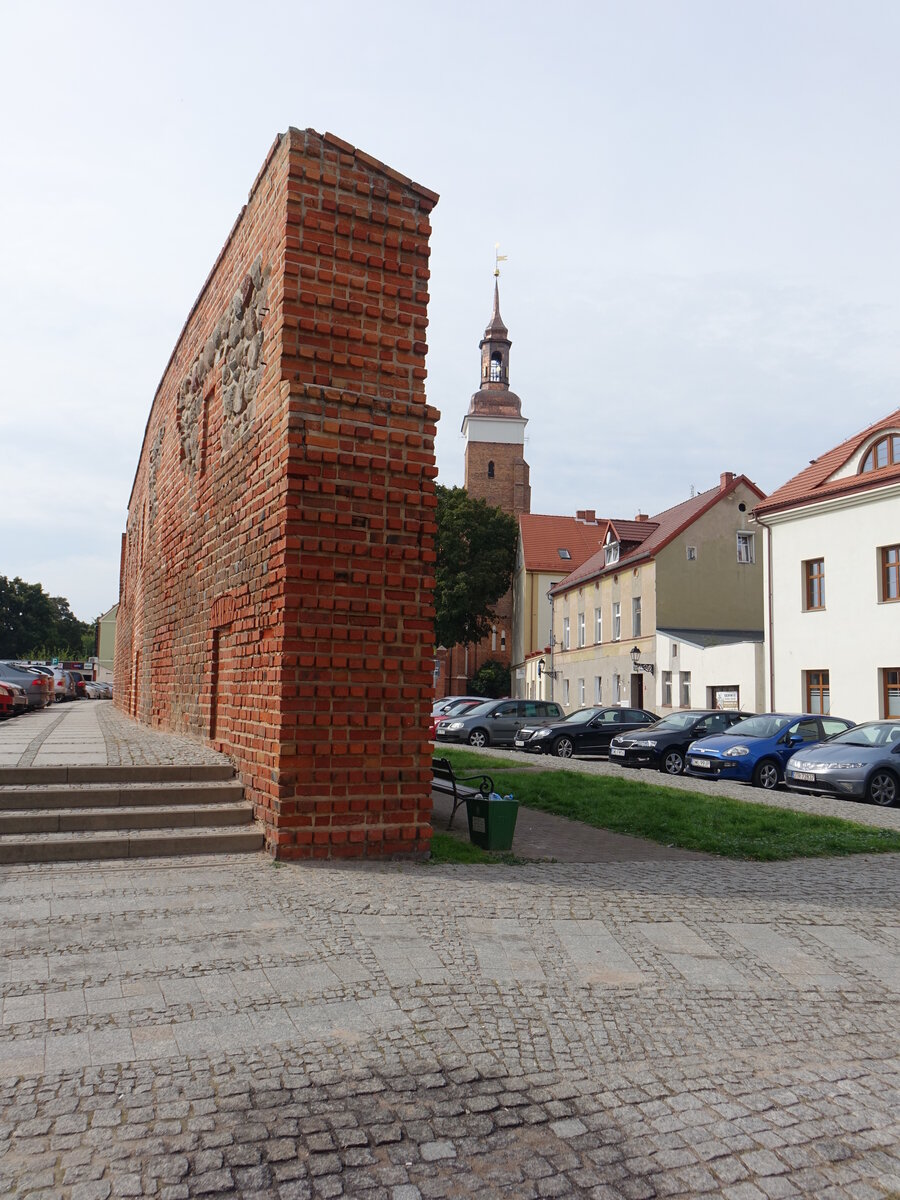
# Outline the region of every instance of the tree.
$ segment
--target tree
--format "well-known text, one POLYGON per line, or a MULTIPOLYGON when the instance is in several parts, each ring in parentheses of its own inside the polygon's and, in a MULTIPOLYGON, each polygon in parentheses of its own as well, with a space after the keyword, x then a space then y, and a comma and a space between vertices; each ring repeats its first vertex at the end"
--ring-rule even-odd
POLYGON ((511 688, 510 668, 495 660, 487 660, 481 666, 467 685, 471 694, 477 696, 484 696, 488 698, 501 698, 509 695, 511 688))
POLYGON ((515 567, 518 533, 517 518, 479 500, 471 499, 463 487, 449 488, 437 485, 437 516, 435 606, 435 643, 449 648, 456 644, 478 642, 490 632, 495 617, 493 606, 510 588, 515 567))
POLYGON ((79 621, 72 613, 67 598, 47 596, 40 584, 30 584, 17 577, 11 580, 0 575, 0 658, 81 658, 86 644, 91 647, 89 653, 93 653, 94 636, 93 627, 88 623, 79 621))

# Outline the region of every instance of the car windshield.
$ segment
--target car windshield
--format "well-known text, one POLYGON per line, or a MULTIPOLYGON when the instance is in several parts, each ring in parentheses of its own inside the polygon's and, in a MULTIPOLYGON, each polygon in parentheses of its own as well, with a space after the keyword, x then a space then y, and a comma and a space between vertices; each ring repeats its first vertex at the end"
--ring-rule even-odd
POLYGON ((872 723, 852 728, 829 739, 829 745, 837 743, 855 746, 875 747, 900 745, 900 721, 872 723))
POLYGON ((775 736, 796 718, 779 714, 768 714, 745 719, 735 724, 727 731, 730 737, 770 738, 775 736))
POLYGON ((496 701, 491 700, 477 705, 465 711, 465 717, 474 717, 482 715, 492 710, 496 706, 496 701))
POLYGON ((562 719, 567 723, 574 724, 586 723, 601 710, 594 708, 585 708, 575 711, 562 719))
POLYGON ((650 728, 654 730, 664 730, 668 729, 677 730, 683 730, 692 726, 701 718, 706 714, 702 712, 695 712, 685 711, 672 714, 662 719, 650 728))

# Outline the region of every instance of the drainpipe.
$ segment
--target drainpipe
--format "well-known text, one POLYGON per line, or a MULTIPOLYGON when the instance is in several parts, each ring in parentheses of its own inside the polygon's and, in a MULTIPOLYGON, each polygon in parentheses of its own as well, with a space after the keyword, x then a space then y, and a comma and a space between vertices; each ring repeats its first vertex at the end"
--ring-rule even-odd
POLYGON ((766 602, 767 606, 767 626, 769 689, 769 712, 776 712, 775 697, 774 633, 773 608, 773 565, 772 542, 772 529, 763 519, 756 515, 752 518, 766 530, 767 538, 766 560, 768 581, 766 602))
POLYGON ((554 598, 551 590, 547 593, 550 603, 550 669, 549 673, 551 682, 549 699, 551 702, 554 698, 554 684, 555 680, 554 661, 555 636, 554 631, 554 598))

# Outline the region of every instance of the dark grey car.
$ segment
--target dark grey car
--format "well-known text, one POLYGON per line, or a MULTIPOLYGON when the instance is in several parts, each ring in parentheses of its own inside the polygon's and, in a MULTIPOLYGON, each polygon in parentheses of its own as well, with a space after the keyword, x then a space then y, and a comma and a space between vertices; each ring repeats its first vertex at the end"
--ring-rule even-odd
POLYGON ((786 785, 791 790, 863 799, 884 807, 896 804, 900 798, 900 720, 881 720, 858 725, 811 748, 801 748, 789 759, 784 772, 786 785))
POLYGON ((435 743, 467 743, 473 746, 499 745, 510 746, 514 743, 518 730, 530 722, 537 720, 560 720, 564 715, 561 706, 550 701, 505 699, 489 701, 470 710, 460 717, 441 722, 435 729, 435 743))

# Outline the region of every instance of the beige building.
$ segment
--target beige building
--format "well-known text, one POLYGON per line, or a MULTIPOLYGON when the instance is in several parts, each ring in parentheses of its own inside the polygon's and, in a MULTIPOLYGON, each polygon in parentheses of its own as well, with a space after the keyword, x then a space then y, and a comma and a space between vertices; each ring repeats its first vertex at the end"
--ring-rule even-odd
POLYGON ((97 681, 113 683, 115 641, 116 635, 116 619, 119 606, 117 602, 105 613, 100 616, 97 623, 97 659, 95 677, 97 681))
POLYGON ((634 521, 609 520, 602 548, 551 589, 551 650, 526 671, 526 689, 532 684, 536 696, 555 699, 569 709, 592 704, 622 705, 664 713, 678 707, 742 707, 752 711, 761 708, 763 681, 761 646, 763 623, 762 551, 748 514, 764 495, 749 479, 726 472, 715 487, 650 518, 640 513, 634 521), (688 644, 689 669, 679 657, 681 643, 688 644))
POLYGON ((597 552, 604 543, 609 523, 604 519, 597 519, 595 510, 579 510, 574 517, 522 513, 519 519, 519 538, 517 564, 512 589, 513 635, 511 677, 512 696, 533 698, 539 693, 535 690, 537 662, 550 644, 551 618, 550 589, 597 552))

